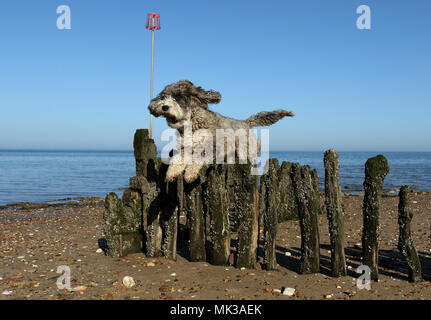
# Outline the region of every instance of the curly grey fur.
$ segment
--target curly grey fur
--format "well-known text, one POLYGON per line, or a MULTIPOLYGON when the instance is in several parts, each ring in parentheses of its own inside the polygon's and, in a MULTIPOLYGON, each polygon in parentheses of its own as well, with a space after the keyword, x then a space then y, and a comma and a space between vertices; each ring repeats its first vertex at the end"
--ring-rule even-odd
POLYGON ((250 127, 264 126, 268 126, 273 124, 275 123, 284 117, 288 116, 290 117, 294 116, 294 113, 289 111, 281 110, 274 110, 276 111, 268 112, 261 112, 248 118, 246 121, 250 127))
MULTIPOLYGON (((204 129, 210 130, 215 140, 217 129, 232 129, 235 131, 241 129, 247 130, 253 127, 260 126, 268 126, 287 116, 294 116, 293 112, 282 110, 278 110, 271 112, 261 112, 244 120, 239 120, 223 116, 208 109, 208 103, 219 103, 221 100, 221 93, 211 90, 207 91, 199 87, 194 86, 193 83, 187 80, 182 80, 165 87, 158 96, 152 99, 148 108, 153 115, 157 117, 162 116, 166 118, 168 125, 172 128, 177 129, 181 137, 183 134, 184 124, 190 121, 192 126, 193 131, 204 129)), ((185 178, 187 182, 193 181, 192 179, 196 178, 197 167, 190 169, 191 174, 187 175, 187 170, 190 167, 177 165, 176 169, 169 170, 167 174, 167 180, 172 178, 185 168, 186 171, 185 178)))

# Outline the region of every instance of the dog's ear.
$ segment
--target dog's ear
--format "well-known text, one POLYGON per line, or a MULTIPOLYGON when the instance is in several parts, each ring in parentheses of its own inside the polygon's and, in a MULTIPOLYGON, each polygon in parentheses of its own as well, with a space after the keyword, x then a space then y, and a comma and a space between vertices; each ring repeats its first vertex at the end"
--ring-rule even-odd
POLYGON ((181 80, 176 83, 169 86, 169 92, 176 96, 188 96, 190 99, 190 104, 195 106, 199 106, 203 108, 208 108, 208 104, 218 104, 221 100, 221 93, 211 90, 207 91, 200 87, 196 87, 193 83, 187 80, 181 80))
POLYGON ((198 87, 198 93, 197 95, 200 100, 208 104, 218 104, 221 100, 221 95, 219 92, 211 90, 207 91, 204 90, 200 87, 198 87))

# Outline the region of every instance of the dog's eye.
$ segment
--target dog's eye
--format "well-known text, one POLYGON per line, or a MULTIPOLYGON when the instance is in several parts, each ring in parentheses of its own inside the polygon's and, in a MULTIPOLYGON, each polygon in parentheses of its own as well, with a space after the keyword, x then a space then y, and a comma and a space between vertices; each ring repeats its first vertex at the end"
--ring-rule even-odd
POLYGON ((160 100, 165 100, 165 96, 161 95, 163 96, 160 96, 160 100))

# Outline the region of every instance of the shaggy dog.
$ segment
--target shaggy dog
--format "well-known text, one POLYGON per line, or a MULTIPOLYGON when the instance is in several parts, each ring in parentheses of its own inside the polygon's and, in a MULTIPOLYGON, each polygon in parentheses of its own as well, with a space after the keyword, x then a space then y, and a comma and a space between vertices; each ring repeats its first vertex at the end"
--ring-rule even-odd
MULTIPOLYGON (((205 148, 210 142, 213 147, 214 141, 203 137, 196 139, 185 139, 185 126, 190 125, 193 132, 206 128, 215 139, 217 129, 233 129, 233 131, 241 131, 245 132, 247 140, 245 147, 251 149, 252 144, 256 148, 255 152, 256 156, 260 148, 259 142, 251 129, 253 127, 264 126, 268 126, 287 116, 294 116, 293 112, 282 110, 278 110, 271 112, 261 112, 252 116, 245 120, 238 120, 226 117, 219 114, 208 109, 208 104, 215 104, 221 102, 221 93, 212 90, 206 91, 200 87, 196 87, 190 81, 182 80, 165 87, 156 98, 152 99, 148 108, 151 114, 157 117, 161 116, 165 117, 168 125, 172 128, 177 129, 179 134, 178 141, 180 152, 173 156, 166 174, 166 181, 170 182, 181 176, 184 171, 184 180, 189 183, 197 179, 204 163, 197 161, 190 163, 183 161, 184 150, 188 147, 194 150, 209 150, 205 148)), ((240 153, 244 154, 245 150, 239 150, 241 144, 236 139, 234 152, 238 155, 240 153)), ((226 155, 226 144, 222 151, 226 155)))

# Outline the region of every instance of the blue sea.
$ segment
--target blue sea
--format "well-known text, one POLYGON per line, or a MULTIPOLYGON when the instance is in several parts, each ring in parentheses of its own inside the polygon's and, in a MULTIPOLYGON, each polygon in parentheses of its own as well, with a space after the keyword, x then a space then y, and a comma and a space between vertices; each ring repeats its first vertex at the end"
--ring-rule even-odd
MULTIPOLYGON (((135 176, 135 163, 133 151, 6 151, 0 151, 0 205, 22 202, 49 202, 65 198, 84 196, 104 197, 108 193, 113 191, 120 195, 128 185, 129 177, 135 176)), ((385 181, 385 189, 395 189, 404 184, 415 186, 421 191, 431 191, 431 152, 383 152, 389 161, 390 171, 385 181)), ((378 152, 339 152, 340 168, 340 181, 343 191, 352 192, 361 192, 364 176, 364 165, 367 159, 378 154, 378 152), (353 187, 346 191, 345 186, 353 187)), ((271 152, 270 156, 275 157, 282 161, 298 162, 304 165, 307 164, 318 170, 320 186, 323 190, 324 179, 323 152, 271 152)))

